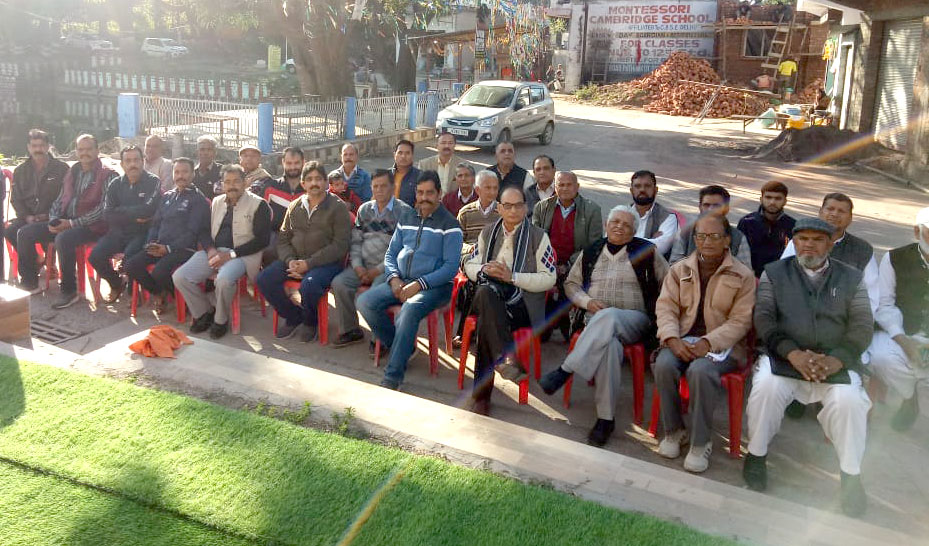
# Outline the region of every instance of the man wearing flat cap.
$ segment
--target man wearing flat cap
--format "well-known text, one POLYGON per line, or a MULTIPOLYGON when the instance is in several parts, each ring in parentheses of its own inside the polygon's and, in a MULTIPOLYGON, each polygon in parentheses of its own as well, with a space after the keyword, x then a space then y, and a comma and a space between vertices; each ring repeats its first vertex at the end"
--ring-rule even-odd
POLYGON ((857 517, 865 512, 867 500, 860 478, 861 462, 864 455, 868 413, 871 403, 862 385, 860 356, 869 345, 873 331, 873 318, 862 271, 830 257, 834 227, 819 218, 798 220, 792 232, 797 255, 767 264, 758 286, 754 319, 761 355, 757 361, 747 408, 750 441, 742 475, 751 489, 764 490, 767 484, 766 456, 770 442, 779 430, 785 409, 793 399, 805 404, 820 402, 823 406, 817 417, 827 437, 835 447, 841 471, 841 506, 846 515, 857 517))
POLYGON ((879 286, 880 298, 875 320, 880 329, 875 333, 867 353, 871 368, 876 376, 904 399, 903 403, 890 422, 894 430, 903 431, 909 429, 919 414, 917 385, 929 386, 929 208, 923 208, 916 216, 914 231, 917 242, 894 249, 884 255, 879 268, 879 286))

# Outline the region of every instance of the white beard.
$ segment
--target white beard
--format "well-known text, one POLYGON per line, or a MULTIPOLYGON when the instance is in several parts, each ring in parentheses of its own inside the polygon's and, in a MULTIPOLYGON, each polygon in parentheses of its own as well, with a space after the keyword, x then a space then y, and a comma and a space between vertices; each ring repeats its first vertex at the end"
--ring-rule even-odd
POLYGON ((817 270, 823 266, 829 256, 797 256, 797 260, 800 265, 806 269, 811 270, 817 270))

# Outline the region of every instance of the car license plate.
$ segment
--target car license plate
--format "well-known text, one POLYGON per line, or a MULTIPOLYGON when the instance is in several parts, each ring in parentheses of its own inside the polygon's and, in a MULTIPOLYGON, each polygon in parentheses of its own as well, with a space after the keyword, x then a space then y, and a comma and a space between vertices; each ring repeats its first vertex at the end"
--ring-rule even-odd
POLYGON ((447 131, 452 134, 462 136, 467 136, 469 133, 469 131, 465 129, 455 128, 448 128, 447 131))

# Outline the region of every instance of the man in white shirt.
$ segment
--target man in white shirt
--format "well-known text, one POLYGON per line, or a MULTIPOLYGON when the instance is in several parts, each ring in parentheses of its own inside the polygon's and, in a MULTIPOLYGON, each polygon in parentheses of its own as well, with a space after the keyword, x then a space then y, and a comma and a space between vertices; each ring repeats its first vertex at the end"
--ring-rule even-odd
POLYGON ((674 211, 666 208, 655 201, 657 194, 657 179, 653 172, 646 170, 639 170, 632 175, 630 189, 636 211, 639 215, 639 221, 635 236, 647 240, 655 245, 659 253, 667 259, 670 255, 672 246, 679 228, 677 217, 674 211))
POLYGON ((161 185, 161 191, 163 194, 174 187, 173 176, 173 162, 163 157, 163 140, 154 134, 146 138, 144 145, 144 170, 153 174, 159 178, 161 185))
POLYGON ((876 330, 867 353, 873 373, 891 389, 903 398, 903 403, 892 419, 891 426, 898 431, 908 430, 914 423, 919 413, 917 386, 929 387, 929 208, 924 208, 917 214, 914 229, 917 242, 890 251, 884 255, 879 268, 879 304, 874 317, 880 330, 876 330))

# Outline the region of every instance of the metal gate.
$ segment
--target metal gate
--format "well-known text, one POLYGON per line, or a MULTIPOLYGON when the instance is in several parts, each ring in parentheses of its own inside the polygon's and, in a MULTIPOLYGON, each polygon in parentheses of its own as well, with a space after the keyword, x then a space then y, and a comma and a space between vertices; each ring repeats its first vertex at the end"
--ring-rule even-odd
POLYGON ((878 141, 885 146, 901 151, 905 149, 907 138, 907 126, 913 114, 913 91, 921 44, 923 23, 921 18, 886 22, 883 45, 881 53, 876 109, 875 134, 878 141))

